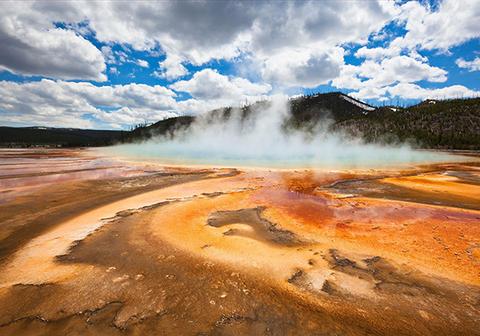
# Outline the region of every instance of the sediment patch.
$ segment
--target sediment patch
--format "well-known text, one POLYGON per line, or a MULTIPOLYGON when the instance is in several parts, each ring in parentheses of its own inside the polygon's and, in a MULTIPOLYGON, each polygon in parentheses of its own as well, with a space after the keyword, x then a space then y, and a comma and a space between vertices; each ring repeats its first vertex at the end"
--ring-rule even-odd
POLYGON ((211 214, 208 219, 207 224, 216 228, 238 224, 245 224, 251 227, 254 232, 250 232, 239 228, 231 228, 227 231, 223 233, 226 235, 248 237, 254 239, 261 238, 274 243, 287 246, 293 246, 300 245, 303 243, 301 239, 292 232, 281 228, 276 224, 262 217, 262 212, 266 209, 263 207, 255 207, 257 208, 242 209, 236 210, 218 211, 211 214))

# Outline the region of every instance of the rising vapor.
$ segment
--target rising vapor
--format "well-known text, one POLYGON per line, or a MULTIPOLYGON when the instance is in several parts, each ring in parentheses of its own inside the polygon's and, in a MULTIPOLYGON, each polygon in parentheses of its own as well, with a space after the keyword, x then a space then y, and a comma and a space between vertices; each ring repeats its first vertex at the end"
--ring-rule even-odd
POLYGON ((157 136, 139 143, 117 145, 106 149, 111 154, 132 159, 156 161, 173 164, 200 164, 220 166, 242 166, 286 168, 300 167, 311 168, 356 168, 439 161, 448 161, 451 156, 447 154, 416 150, 407 144, 392 145, 366 143, 358 137, 353 137, 338 131, 332 131, 329 127, 333 121, 325 119, 312 126, 308 132, 302 130, 285 127, 285 123, 291 115, 288 100, 283 96, 273 96, 268 104, 256 104, 251 113, 245 117, 239 109, 234 109, 227 120, 223 115, 205 114, 197 117, 194 123, 187 128, 178 129, 167 136, 157 136))

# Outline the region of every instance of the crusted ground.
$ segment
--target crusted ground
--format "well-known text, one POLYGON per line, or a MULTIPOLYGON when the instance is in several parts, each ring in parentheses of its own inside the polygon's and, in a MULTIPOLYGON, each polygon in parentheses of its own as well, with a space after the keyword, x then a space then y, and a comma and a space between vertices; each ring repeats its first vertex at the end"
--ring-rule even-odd
MULTIPOLYGON (((276 172, 260 171, 164 169, 150 167, 125 176, 116 170, 107 178, 69 177, 57 183, 39 186, 29 180, 21 190, 5 184, 0 216, 0 334, 5 335, 123 335, 127 334, 198 335, 480 335, 480 214, 477 194, 480 181, 476 164, 449 164, 398 172, 350 172, 330 174, 307 171, 276 172)), ((63 163, 58 175, 65 175, 63 163)), ((67 159, 75 161, 75 153, 67 159)))

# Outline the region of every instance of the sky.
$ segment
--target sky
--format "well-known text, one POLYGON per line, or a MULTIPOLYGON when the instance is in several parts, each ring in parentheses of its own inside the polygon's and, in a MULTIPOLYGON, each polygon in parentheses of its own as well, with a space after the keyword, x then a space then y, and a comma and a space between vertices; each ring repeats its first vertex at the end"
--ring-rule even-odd
POLYGON ((411 104, 428 98, 439 99, 480 96, 480 0, 408 1, 242 1, 201 1, 114 1, 11 1, 0 1, 0 125, 117 129, 128 129, 134 126, 180 115, 196 115, 219 107, 244 105, 280 94, 290 96, 323 92, 340 91, 372 104, 411 104))

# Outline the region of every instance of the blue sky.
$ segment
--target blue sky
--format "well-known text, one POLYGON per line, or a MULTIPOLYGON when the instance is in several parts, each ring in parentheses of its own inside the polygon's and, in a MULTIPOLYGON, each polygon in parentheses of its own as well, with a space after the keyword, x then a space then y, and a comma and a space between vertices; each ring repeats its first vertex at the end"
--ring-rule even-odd
POLYGON ((231 1, 135 2, 1 2, 0 37, 3 42, 0 52, 0 124, 18 126, 41 125, 63 127, 98 128, 127 128, 139 123, 149 123, 177 115, 202 113, 216 107, 238 105, 265 99, 274 94, 295 95, 305 93, 341 91, 372 104, 410 104, 429 98, 480 97, 480 2, 473 0, 461 1, 445 0, 441 1, 356 1, 238 2, 231 1))

